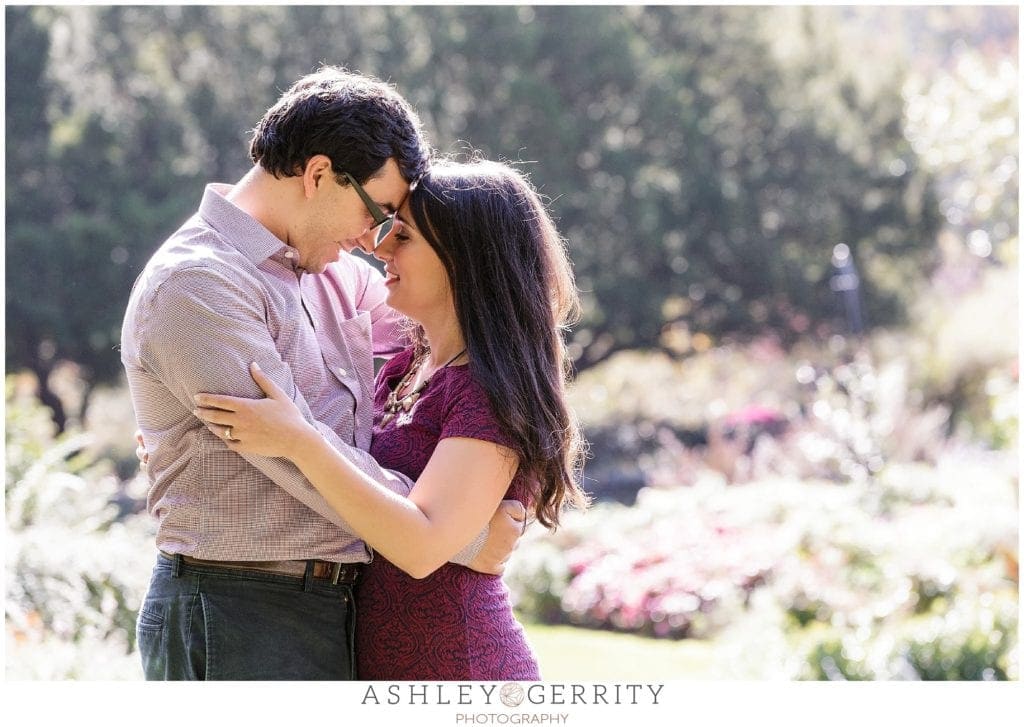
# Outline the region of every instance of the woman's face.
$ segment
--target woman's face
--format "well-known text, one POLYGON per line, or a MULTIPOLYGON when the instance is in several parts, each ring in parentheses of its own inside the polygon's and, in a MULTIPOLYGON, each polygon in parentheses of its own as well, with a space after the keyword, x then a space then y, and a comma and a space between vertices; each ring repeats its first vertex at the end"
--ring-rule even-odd
POLYGON ((421 323, 439 322, 443 316, 454 316, 454 307, 450 283, 442 261, 431 246, 411 221, 411 212, 407 204, 400 209, 395 230, 374 252, 375 256, 385 263, 386 280, 385 284, 388 290, 387 304, 394 309, 421 323))

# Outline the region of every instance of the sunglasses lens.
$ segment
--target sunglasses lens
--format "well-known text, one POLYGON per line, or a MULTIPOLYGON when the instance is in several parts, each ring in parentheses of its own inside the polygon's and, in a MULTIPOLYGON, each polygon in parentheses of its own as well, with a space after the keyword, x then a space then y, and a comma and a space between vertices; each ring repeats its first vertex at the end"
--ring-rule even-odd
POLYGON ((380 246, 394 228, 394 216, 389 216, 377 229, 375 241, 375 247, 380 246))

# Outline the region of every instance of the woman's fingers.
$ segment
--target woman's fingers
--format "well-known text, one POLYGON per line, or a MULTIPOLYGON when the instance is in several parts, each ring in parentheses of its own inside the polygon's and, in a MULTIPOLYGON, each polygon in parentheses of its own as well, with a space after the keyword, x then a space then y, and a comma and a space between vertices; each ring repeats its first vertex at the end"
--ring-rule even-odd
POLYGON ((236 423, 237 416, 232 412, 218 409, 205 408, 201 407, 193 410, 195 416, 208 424, 215 424, 221 427, 230 426, 236 423))
POLYGON ((235 411, 241 405, 250 400, 242 398, 204 393, 200 393, 193 396, 195 404, 200 407, 212 409, 220 409, 228 411, 235 411))
POLYGON ((208 423, 206 426, 209 431, 226 443, 236 442, 238 439, 238 433, 231 427, 208 423))
POLYGON ((268 377, 266 376, 257 363, 253 362, 250 366, 250 372, 253 379, 262 390, 267 397, 273 399, 290 399, 283 390, 268 377))

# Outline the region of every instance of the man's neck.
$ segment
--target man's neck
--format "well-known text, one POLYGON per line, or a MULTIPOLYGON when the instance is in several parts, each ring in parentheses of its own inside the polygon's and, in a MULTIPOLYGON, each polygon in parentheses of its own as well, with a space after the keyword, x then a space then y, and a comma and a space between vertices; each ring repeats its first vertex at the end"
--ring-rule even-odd
POLYGON ((231 202, 265 227, 285 244, 289 244, 287 201, 287 191, 281 188, 282 180, 277 179, 265 171, 258 165, 254 165, 233 187, 226 197, 231 202))

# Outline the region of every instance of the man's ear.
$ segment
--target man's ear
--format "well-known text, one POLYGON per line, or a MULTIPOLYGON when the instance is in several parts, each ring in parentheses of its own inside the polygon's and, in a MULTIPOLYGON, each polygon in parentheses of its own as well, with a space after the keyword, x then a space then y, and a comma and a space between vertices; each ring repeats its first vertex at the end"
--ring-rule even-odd
POLYGON ((306 198, 311 198, 316 192, 327 177, 333 174, 332 164, 328 156, 321 154, 310 157, 307 161, 302 176, 303 190, 306 198))

